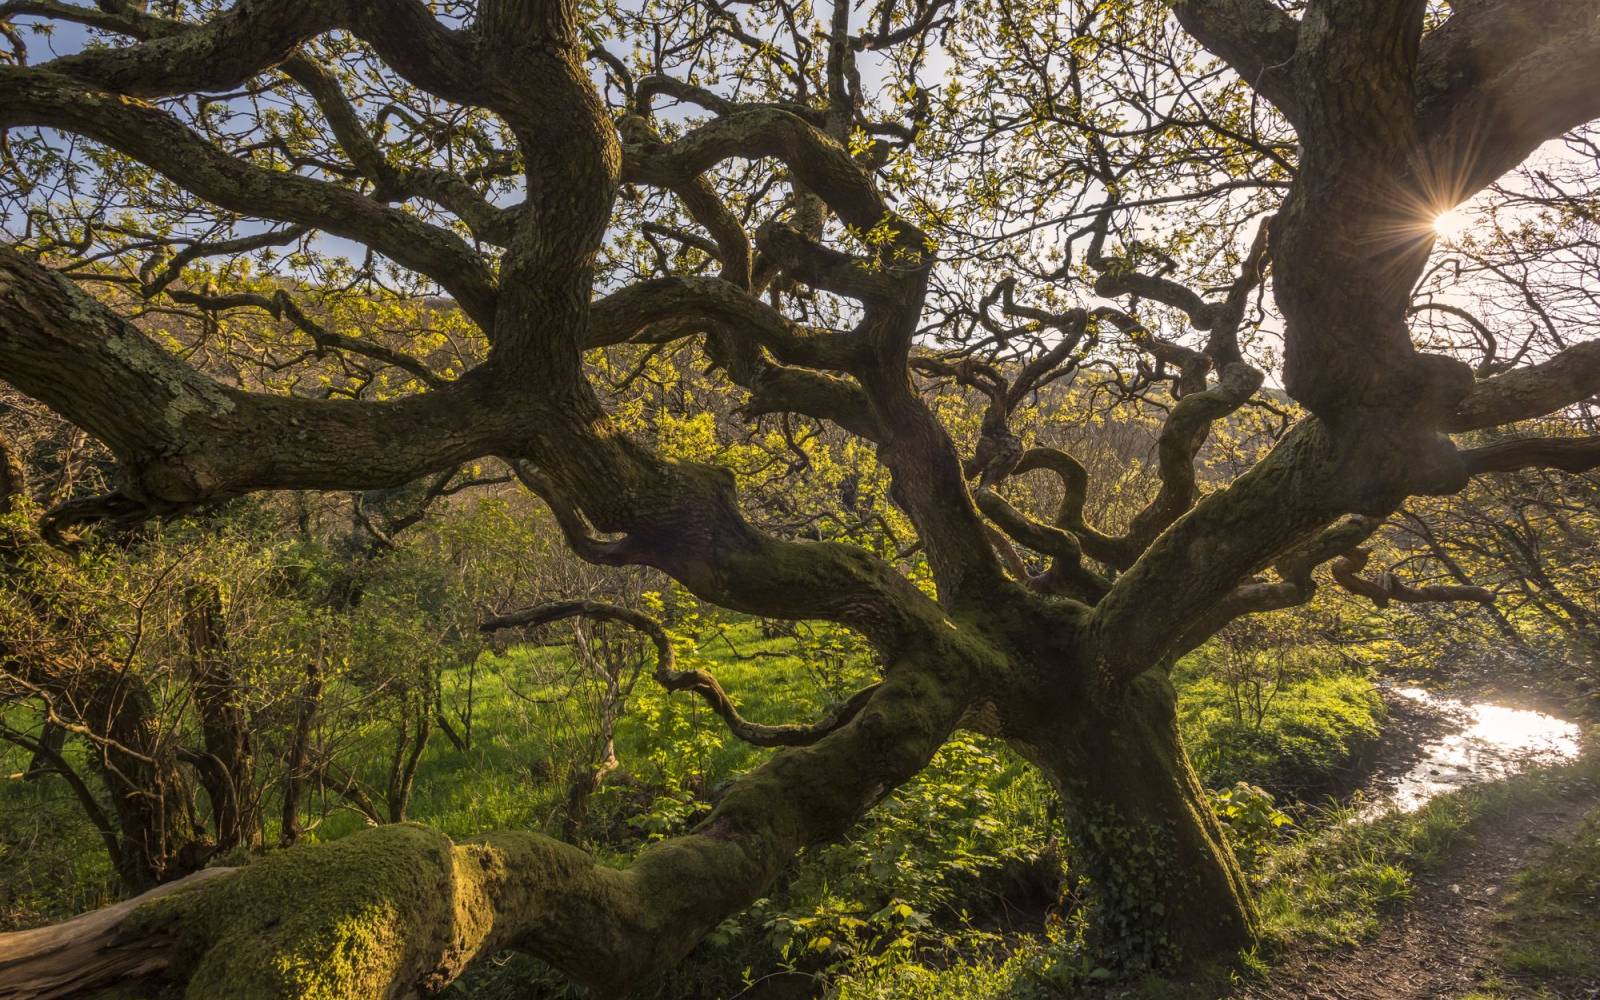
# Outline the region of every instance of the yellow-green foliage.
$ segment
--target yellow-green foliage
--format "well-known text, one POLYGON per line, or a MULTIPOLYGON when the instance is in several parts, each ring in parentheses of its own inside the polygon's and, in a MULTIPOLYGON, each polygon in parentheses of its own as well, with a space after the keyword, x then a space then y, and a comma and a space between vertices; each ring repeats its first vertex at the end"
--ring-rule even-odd
POLYGON ((1003 961, 982 960, 945 967, 933 967, 915 962, 877 966, 844 982, 838 993, 839 1000, 1006 1000, 1047 995, 1048 983, 1033 972, 1040 959, 1040 949, 1024 948, 1013 953, 1003 961))

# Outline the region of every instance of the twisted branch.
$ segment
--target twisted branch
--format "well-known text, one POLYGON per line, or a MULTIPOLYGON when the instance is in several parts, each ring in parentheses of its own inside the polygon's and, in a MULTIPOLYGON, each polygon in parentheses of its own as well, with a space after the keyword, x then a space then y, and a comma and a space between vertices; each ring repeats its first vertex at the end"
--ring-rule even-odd
POLYGON ((678 670, 671 639, 659 623, 648 616, 624 607, 586 600, 549 603, 487 618, 479 624, 479 631, 487 633, 510 628, 532 629, 570 618, 579 617, 616 621, 644 633, 656 647, 656 662, 653 677, 667 692, 689 691, 703 698, 737 738, 752 745, 766 748, 809 746, 850 722, 870 700, 878 685, 871 685, 859 691, 837 707, 823 721, 810 725, 791 724, 769 725, 752 722, 742 717, 730 698, 712 674, 700 669, 678 670))

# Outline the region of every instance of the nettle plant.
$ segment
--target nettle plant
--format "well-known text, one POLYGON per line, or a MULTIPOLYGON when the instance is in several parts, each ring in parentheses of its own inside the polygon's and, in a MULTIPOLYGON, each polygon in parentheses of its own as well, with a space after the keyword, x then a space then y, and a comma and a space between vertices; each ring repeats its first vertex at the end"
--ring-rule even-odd
MULTIPOLYGON (((704 671, 677 669, 661 626, 641 613, 585 602, 527 609, 517 623, 606 616, 652 638, 660 682, 703 695, 739 738, 782 749, 731 785, 709 814, 618 868, 527 831, 459 841, 400 824, 198 875, 174 892, 80 923, 0 941, 9 996, 88 988, 136 974, 183 985, 191 996, 389 996, 443 987, 478 957, 518 948, 607 996, 675 963, 724 918, 757 900, 801 848, 837 838, 965 726, 1003 738, 1054 785, 1112 956, 1133 965, 1230 953, 1251 941, 1256 920, 1244 880, 1177 737, 1170 664, 1232 620, 1306 602, 1325 563, 1349 559, 1335 579, 1377 601, 1482 597, 1365 569, 1360 547, 1409 496, 1458 494, 1473 478, 1537 466, 1579 471, 1600 463, 1600 441, 1559 420, 1600 389, 1593 311, 1567 280, 1592 253, 1597 0, 1213 0, 837 2, 581 4, 571 0, 240 0, 236 3, 13 0, 1 7, 9 62, 0 68, 6 248, 0 251, 0 378, 102 441, 118 461, 115 489, 47 513, 49 530, 170 515, 258 490, 381 490, 497 458, 548 505, 572 551, 596 565, 655 567, 704 601, 748 616, 838 623, 870 643, 880 676, 820 723, 752 723, 704 671), (666 455, 596 391, 597 358, 639 358, 666 345, 695 351, 740 402, 717 425, 825 429, 869 444, 905 545, 864 544, 759 503, 695 426, 672 431, 690 454, 666 455), (1015 418, 1068 381, 1088 399, 1139 405, 1158 421, 1151 488, 1124 518, 1096 519, 1098 484, 1053 433, 1025 439, 1015 418), (1471 197, 1515 268, 1451 268, 1433 220, 1471 197), (1277 418, 1265 456, 1216 455, 1228 423, 1260 410, 1277 418), (1539 325, 1521 325, 1506 274, 1541 307, 1539 325), (1571 229, 1571 240, 1525 240, 1525 228, 1571 229), (1053 479, 1050 508, 1025 486, 1053 479)), ((51 666, 0 640, 0 669, 45 684, 51 666)), ((1051 420, 1094 422, 1094 408, 1054 407, 1051 420)), ((843 496, 796 493, 837 513, 843 496)))

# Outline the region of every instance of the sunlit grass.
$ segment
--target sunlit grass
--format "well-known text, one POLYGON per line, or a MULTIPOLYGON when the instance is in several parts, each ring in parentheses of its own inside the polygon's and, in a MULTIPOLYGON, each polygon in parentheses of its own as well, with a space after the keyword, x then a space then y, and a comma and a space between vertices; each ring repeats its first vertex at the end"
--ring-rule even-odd
MULTIPOLYGON (((487 654, 477 665, 473 685, 474 737, 470 751, 457 750, 444 735, 435 732, 419 768, 408 814, 457 838, 497 829, 554 829, 566 791, 564 769, 573 762, 555 756, 592 715, 588 689, 569 681, 570 653, 564 646, 519 645, 498 656, 487 654)), ((671 732, 676 733, 674 768, 689 767, 708 789, 755 765, 766 753, 727 735, 722 724, 695 694, 666 694, 653 684, 646 666, 615 732, 620 767, 605 795, 619 794, 618 785, 638 781, 649 787, 663 780, 659 759, 671 732)), ((826 711, 830 696, 818 678, 804 646, 786 637, 764 638, 754 622, 725 628, 726 641, 713 633, 703 636, 694 657, 716 676, 747 718, 768 723, 810 721, 826 711)), ((364 821, 350 810, 341 810, 318 829, 320 839, 338 838, 364 826, 364 821)), ((443 677, 447 706, 452 713, 465 707, 465 666, 443 677)), ((870 682, 870 664, 852 663, 845 679, 856 685, 870 682)), ((371 777, 376 778, 383 761, 373 760, 371 777)))
POLYGON ((1589 812, 1572 836, 1541 855, 1519 876, 1507 902, 1501 925, 1505 937, 1500 954, 1507 971, 1544 979, 1600 979, 1600 807, 1589 812))
POLYGON ((1471 840, 1482 823, 1567 797, 1592 792, 1600 783, 1600 760, 1589 758, 1575 763, 1533 770, 1515 777, 1440 796, 1414 812, 1388 815, 1363 823, 1359 806, 1328 808, 1300 839, 1279 850, 1262 872, 1258 898, 1266 940, 1275 945, 1352 946, 1376 931, 1393 905, 1411 898, 1415 874, 1439 865, 1448 854, 1471 840))

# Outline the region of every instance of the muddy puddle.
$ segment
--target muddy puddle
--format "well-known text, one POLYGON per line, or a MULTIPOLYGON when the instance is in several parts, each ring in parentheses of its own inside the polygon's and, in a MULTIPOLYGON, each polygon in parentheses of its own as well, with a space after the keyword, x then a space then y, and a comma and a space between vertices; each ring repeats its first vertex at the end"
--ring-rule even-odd
POLYGON ((1377 777, 1365 790, 1366 813, 1373 814, 1394 810, 1412 812, 1434 797, 1475 784, 1506 778, 1529 768, 1576 759, 1580 753, 1580 731, 1578 725, 1541 712, 1482 701, 1462 700, 1412 687, 1390 689, 1394 701, 1436 720, 1431 733, 1416 746, 1417 755, 1402 768, 1377 777))

